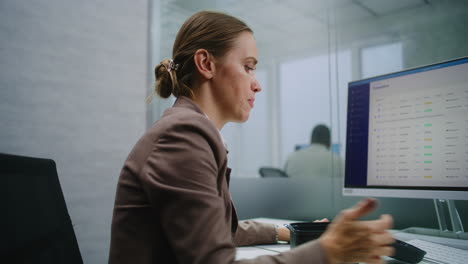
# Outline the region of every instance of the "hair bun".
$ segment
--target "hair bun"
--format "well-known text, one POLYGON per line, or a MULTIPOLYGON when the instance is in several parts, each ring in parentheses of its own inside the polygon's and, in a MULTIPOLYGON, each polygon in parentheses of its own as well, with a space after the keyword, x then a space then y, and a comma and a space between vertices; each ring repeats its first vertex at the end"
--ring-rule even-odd
POLYGON ((173 87, 172 81, 171 74, 168 69, 169 69, 169 61, 170 60, 166 59, 162 61, 155 68, 156 87, 156 91, 159 96, 163 98, 168 98, 172 93, 172 85, 173 87))
POLYGON ((194 14, 184 22, 178 32, 173 46, 172 55, 172 60, 166 59, 156 66, 155 71, 156 82, 153 94, 157 94, 163 98, 167 98, 173 95, 176 97, 184 96, 190 98, 194 98, 194 79, 198 71, 194 61, 194 55, 198 49, 205 49, 215 57, 223 57, 234 45, 236 40, 242 32, 254 33, 244 22, 232 16, 223 13, 210 11, 201 11, 194 14))

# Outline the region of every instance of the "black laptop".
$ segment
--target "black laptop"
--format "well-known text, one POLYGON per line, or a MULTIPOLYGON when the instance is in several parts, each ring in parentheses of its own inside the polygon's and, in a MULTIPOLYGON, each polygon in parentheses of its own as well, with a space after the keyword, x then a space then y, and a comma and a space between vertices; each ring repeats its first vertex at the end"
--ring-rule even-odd
POLYGON ((56 166, 54 160, 4 154, 0 154, 0 175, 2 204, 1 217, 0 246, 1 258, 0 262, 9 263, 46 263, 50 264, 57 263, 83 263, 70 217, 67 210, 57 174, 56 166))

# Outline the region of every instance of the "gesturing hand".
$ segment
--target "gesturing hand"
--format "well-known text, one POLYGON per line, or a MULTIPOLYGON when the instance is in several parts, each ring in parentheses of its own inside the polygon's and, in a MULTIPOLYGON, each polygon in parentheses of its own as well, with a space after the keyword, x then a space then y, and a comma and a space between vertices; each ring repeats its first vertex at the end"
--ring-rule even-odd
POLYGON ((395 241, 390 233, 385 230, 392 227, 393 221, 391 215, 382 215, 379 220, 367 221, 356 220, 376 209, 377 203, 375 199, 364 199, 352 208, 342 211, 328 227, 325 233, 321 236, 320 241, 325 250, 329 263, 358 262, 373 263, 371 264, 383 263, 381 256, 389 256, 393 254, 394 250, 390 245, 395 241))

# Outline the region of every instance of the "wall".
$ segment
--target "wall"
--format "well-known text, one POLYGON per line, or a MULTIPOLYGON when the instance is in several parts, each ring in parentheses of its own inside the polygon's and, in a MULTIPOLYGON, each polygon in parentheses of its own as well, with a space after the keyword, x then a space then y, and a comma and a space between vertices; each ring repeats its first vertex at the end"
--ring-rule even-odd
POLYGON ((149 73, 148 60, 148 0, 132 1, 72 1, 50 0, 26 1, 2 0, 0 7, 0 152, 50 158, 56 161, 61 184, 85 263, 107 263, 112 210, 117 178, 123 162, 131 148, 145 128, 145 98, 147 90, 149 73))

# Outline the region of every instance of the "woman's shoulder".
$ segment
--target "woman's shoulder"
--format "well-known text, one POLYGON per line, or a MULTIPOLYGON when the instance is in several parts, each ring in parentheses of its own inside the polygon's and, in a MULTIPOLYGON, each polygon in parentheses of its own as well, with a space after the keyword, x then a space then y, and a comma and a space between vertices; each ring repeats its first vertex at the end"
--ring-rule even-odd
POLYGON ((178 144, 184 144, 183 142, 196 145, 203 145, 208 144, 212 149, 225 148, 218 130, 203 112, 196 111, 192 109, 184 107, 172 107, 167 109, 161 118, 150 127, 143 136, 144 139, 148 144, 150 140, 154 145, 163 140, 166 142, 170 141, 178 144))
POLYGON ((150 128, 156 130, 169 132, 174 130, 180 131, 189 130, 186 132, 198 131, 210 134, 217 135, 218 131, 212 122, 202 113, 200 113, 191 109, 179 107, 171 107, 170 109, 166 110, 164 115, 150 128))
POLYGON ((176 100, 173 106, 165 110, 161 118, 154 124, 152 128, 157 129, 166 129, 176 127, 179 129, 186 127, 198 128, 202 130, 213 133, 217 134, 219 132, 214 125, 207 117, 199 107, 190 99, 186 97, 181 97, 176 100))
POLYGON ((173 148, 177 149, 179 153, 186 151, 192 152, 195 150, 200 150, 213 153, 217 160, 221 161, 225 159, 226 153, 224 145, 217 129, 205 115, 189 109, 173 107, 166 111, 164 115, 148 129, 145 132, 139 139, 128 156, 128 160, 135 160, 142 165, 151 153, 158 149, 164 149, 173 148))

